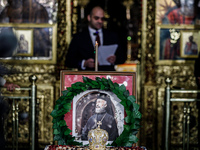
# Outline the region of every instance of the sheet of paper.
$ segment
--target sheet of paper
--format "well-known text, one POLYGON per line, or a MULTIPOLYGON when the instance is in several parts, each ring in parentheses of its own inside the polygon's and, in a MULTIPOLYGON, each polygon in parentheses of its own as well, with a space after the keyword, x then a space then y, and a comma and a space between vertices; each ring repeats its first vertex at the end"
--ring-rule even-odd
POLYGON ((99 46, 98 49, 98 59, 99 65, 110 65, 110 64, 107 60, 108 57, 114 55, 118 46, 118 44, 112 44, 114 45, 109 45, 99 46))

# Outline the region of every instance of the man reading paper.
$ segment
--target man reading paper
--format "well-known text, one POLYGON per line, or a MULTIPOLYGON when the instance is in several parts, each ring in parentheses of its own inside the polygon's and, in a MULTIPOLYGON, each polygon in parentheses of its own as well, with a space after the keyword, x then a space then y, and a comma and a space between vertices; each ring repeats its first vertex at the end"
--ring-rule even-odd
POLYGON ((118 40, 117 34, 114 33, 103 28, 104 16, 104 11, 102 7, 98 6, 94 6, 91 10, 87 17, 88 23, 88 28, 84 31, 75 35, 74 36, 70 44, 66 58, 65 65, 70 68, 77 68, 80 70, 95 70, 95 55, 94 51, 95 47, 94 48, 96 40, 97 41, 99 46, 99 48, 98 52, 102 54, 103 53, 99 52, 103 48, 104 50, 103 56, 107 58, 105 58, 107 62, 101 62, 101 59, 97 61, 99 65, 98 68, 99 71, 114 71, 114 65, 117 64, 122 64, 125 62, 126 58, 126 53, 121 47, 118 40))

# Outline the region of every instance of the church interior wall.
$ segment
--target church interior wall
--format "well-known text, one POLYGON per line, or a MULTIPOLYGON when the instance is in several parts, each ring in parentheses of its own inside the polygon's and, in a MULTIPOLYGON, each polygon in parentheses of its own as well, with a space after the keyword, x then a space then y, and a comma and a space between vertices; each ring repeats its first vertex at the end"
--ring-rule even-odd
MULTIPOLYGON (((172 0, 118 0, 125 10, 125 16, 126 22, 119 27, 127 32, 126 36, 131 37, 131 40, 126 42, 131 45, 131 57, 127 63, 136 63, 139 67, 140 72, 138 73, 140 81, 139 98, 138 102, 140 105, 142 116, 141 128, 139 134, 139 145, 145 146, 149 149, 161 149, 163 145, 163 130, 164 110, 166 79, 169 76, 172 80, 172 86, 178 88, 193 89, 197 89, 194 73, 194 62, 198 55, 191 57, 188 55, 182 55, 184 39, 180 38, 182 34, 187 36, 193 33, 197 36, 197 40, 200 40, 198 36, 200 30, 198 17, 195 23, 166 23, 167 17, 164 11, 170 11, 170 8, 177 9, 179 4, 172 0), (164 51, 164 43, 168 43, 167 38, 174 34, 179 34, 171 42, 168 46, 174 47, 181 42, 182 46, 182 51, 177 54, 168 54, 175 57, 168 58, 164 51)), ((73 70, 64 66, 65 58, 70 41, 74 33, 81 30, 84 25, 84 20, 81 16, 81 11, 88 1, 86 0, 50 0, 24 0, 24 3, 20 3, 19 1, 13 0, 18 7, 12 11, 13 17, 8 16, 1 10, 8 9, 6 4, 0 6, 1 11, 0 16, 0 29, 8 27, 20 27, 20 31, 25 28, 32 33, 36 33, 38 28, 47 29, 56 27, 56 33, 48 34, 51 39, 52 49, 47 52, 41 53, 29 53, 33 56, 18 55, 17 59, 10 59, 1 58, 0 62, 7 66, 7 67, 16 71, 14 74, 5 76, 6 80, 20 85, 22 87, 26 87, 30 85, 29 76, 35 74, 38 79, 36 83, 38 88, 37 93, 37 111, 39 115, 37 119, 38 129, 37 127, 38 134, 37 135, 38 145, 40 149, 49 144, 55 144, 53 141, 52 118, 50 114, 54 107, 55 102, 60 95, 60 70, 73 70), (29 4, 40 10, 39 16, 31 18, 31 15, 37 15, 34 8, 30 16, 25 15, 19 16, 26 13, 24 8, 29 4), (45 7, 47 11, 43 11, 45 7), (33 3, 28 3, 32 1, 33 3)), ((183 115, 183 103, 173 103, 171 109, 172 113, 171 126, 172 124, 171 135, 171 143, 177 149, 182 149, 182 119, 180 119, 183 115)), ((191 104, 191 117, 194 123, 190 130, 191 134, 190 141, 191 145, 198 145, 197 132, 198 128, 197 123, 198 111, 195 102, 191 104)), ((20 128, 22 136, 19 140, 23 143, 24 129, 20 128)), ((8 135, 12 133, 11 128, 7 134, 7 141, 11 142, 11 138, 8 135)), ((114 0, 108 0, 112 6, 114 0)), ((28 128, 28 122, 24 124, 28 128)), ((33 46, 33 50, 38 48, 33 46)), ((40 38, 40 35, 34 38, 40 38)))

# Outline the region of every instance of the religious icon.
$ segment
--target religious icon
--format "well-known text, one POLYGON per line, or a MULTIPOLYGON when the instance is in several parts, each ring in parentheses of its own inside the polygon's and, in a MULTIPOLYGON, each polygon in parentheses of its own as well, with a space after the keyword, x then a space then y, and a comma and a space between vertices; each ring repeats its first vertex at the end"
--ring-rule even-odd
POLYGON ((191 35, 192 36, 189 36, 188 40, 189 38, 188 43, 187 41, 185 45, 184 52, 186 54, 190 55, 194 54, 192 55, 197 55, 198 51, 198 46, 196 42, 192 40, 195 38, 191 35))
POLYGON ((33 30, 31 29, 13 29, 15 34, 17 38, 17 45, 14 56, 33 56, 33 30))
POLYGON ((28 53, 28 42, 25 38, 24 34, 21 34, 18 42, 19 45, 17 46, 19 46, 17 50, 17 53, 28 53))
POLYGON ((196 10, 198 6, 200 3, 200 2, 198 2, 199 4, 195 4, 195 0, 157 0, 156 3, 157 5, 156 16, 157 14, 156 23, 161 24, 197 24, 195 25, 200 24, 200 18, 198 14, 195 14, 195 8, 196 10))
POLYGON ((197 58, 198 56, 199 47, 198 43, 200 42, 200 35, 198 30, 190 30, 192 31, 187 30, 186 31, 182 31, 181 34, 181 57, 186 58, 197 58))
POLYGON ((160 51, 159 59, 162 60, 176 60, 180 58, 180 30, 177 29, 163 28, 161 29, 160 30, 160 41, 159 46, 160 44, 159 53, 160 51))

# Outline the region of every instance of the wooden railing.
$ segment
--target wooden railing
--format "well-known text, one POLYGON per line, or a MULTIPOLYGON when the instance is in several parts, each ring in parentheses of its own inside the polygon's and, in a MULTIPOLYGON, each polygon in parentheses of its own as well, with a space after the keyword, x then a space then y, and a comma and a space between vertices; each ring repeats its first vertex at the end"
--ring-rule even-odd
POLYGON ((34 75, 33 75, 29 77, 29 79, 31 83, 30 87, 20 88, 16 88, 15 91, 26 92, 26 95, 22 94, 23 95, 17 94, 15 96, 15 92, 14 94, 10 94, 7 92, 3 92, 2 95, 3 96, 5 100, 12 101, 12 140, 12 149, 14 150, 14 149, 18 150, 19 149, 18 144, 19 124, 19 101, 26 100, 30 101, 29 102, 29 108, 30 108, 28 113, 30 113, 27 115, 31 116, 29 122, 30 123, 29 128, 29 145, 31 150, 35 150, 35 134, 36 116, 35 118, 36 110, 36 98, 37 88, 36 83, 37 77, 34 75))
POLYGON ((184 103, 183 114, 183 150, 187 149, 188 150, 190 149, 190 143, 189 139, 190 131, 189 129, 190 125, 190 110, 191 110, 190 106, 190 102, 193 102, 200 101, 200 99, 194 98, 187 98, 189 97, 184 98, 174 97, 172 99, 172 94, 178 93, 179 94, 196 94, 200 93, 200 90, 191 90, 177 89, 173 89, 170 87, 172 83, 172 80, 169 78, 167 78, 166 81, 167 87, 166 85, 165 92, 165 138, 164 140, 165 150, 169 150, 170 148, 170 115, 171 117, 170 111, 170 107, 172 102, 182 102, 184 103), (187 125, 187 130, 186 127, 186 123, 187 125), (186 133, 188 134, 185 134, 186 133))

